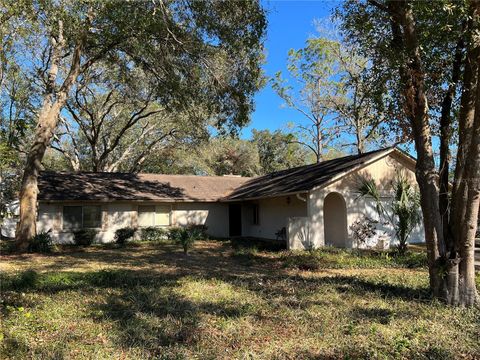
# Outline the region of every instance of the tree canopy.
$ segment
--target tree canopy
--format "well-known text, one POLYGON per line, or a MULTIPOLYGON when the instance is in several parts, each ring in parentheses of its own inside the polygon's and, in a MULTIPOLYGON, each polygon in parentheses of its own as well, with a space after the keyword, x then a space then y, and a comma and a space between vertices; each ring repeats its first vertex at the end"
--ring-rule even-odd
MULTIPOLYGON (((58 124, 68 104, 73 110, 72 94, 80 94, 79 99, 90 100, 81 93, 90 83, 90 90, 101 91, 101 86, 91 79, 91 72, 98 68, 107 68, 116 80, 121 79, 121 83, 134 84, 141 72, 142 85, 137 87, 137 94, 145 100, 146 93, 155 108, 165 109, 171 114, 193 109, 198 106, 207 111, 209 124, 218 128, 220 132, 231 132, 248 121, 253 105, 252 96, 262 83, 261 64, 262 58, 262 42, 266 24, 265 13, 257 1, 228 2, 224 1, 191 1, 187 0, 126 2, 110 1, 95 2, 83 1, 23 0, 19 2, 7 1, 2 8, 1 15, 9 25, 2 25, 2 55, 8 50, 8 68, 13 68, 32 85, 29 105, 36 128, 27 147, 26 164, 20 192, 20 221, 17 233, 19 247, 25 247, 28 239, 35 234, 36 183, 45 152, 58 131, 58 124)), ((95 125, 83 133, 86 141, 91 143, 95 125)), ((2 85, 2 98, 11 99, 12 93, 2 85)), ((113 151, 108 145, 104 150, 111 155, 113 151)), ((2 63, 2 78, 6 68, 2 63)), ((105 157, 95 161, 101 164, 105 157)), ((118 143, 114 137, 112 144, 118 143)), ((81 101, 75 104, 82 107, 81 101)))

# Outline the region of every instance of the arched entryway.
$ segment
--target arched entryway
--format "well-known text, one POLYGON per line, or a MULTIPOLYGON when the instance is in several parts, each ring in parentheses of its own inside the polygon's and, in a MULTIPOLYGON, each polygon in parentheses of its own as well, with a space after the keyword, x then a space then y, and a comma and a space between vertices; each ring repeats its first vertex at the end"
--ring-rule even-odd
POLYGON ((346 205, 343 196, 338 193, 332 192, 327 195, 324 200, 323 213, 324 211, 324 224, 325 246, 346 247, 347 243, 347 228, 346 205))

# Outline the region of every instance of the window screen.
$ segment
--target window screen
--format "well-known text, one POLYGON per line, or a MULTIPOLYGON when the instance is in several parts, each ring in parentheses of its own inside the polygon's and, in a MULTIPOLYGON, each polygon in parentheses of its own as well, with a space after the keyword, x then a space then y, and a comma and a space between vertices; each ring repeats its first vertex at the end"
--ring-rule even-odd
POLYGON ((142 227, 154 226, 155 224, 155 206, 153 205, 146 205, 142 206, 138 206, 138 225, 142 227))
POLYGON ((102 218, 101 207, 99 206, 63 206, 63 229, 97 228, 101 227, 102 218))
POLYGON ((101 207, 99 206, 84 206, 83 209, 83 228, 99 228, 101 225, 101 207))
POLYGON ((82 226, 82 207, 80 206, 64 206, 63 209, 63 228, 66 229, 80 229, 82 226))

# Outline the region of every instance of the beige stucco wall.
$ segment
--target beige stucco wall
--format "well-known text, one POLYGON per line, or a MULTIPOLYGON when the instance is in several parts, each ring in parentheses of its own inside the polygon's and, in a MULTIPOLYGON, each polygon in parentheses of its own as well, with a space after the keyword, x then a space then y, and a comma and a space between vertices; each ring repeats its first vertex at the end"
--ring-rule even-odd
MULTIPOLYGON (((399 155, 392 153, 358 170, 323 187, 310 191, 308 197, 308 213, 307 218, 310 240, 314 247, 320 247, 325 245, 324 210, 324 199, 329 193, 334 192, 342 196, 345 201, 347 213, 347 232, 346 247, 357 247, 353 240, 350 227, 354 222, 363 218, 364 215, 374 219, 378 219, 373 202, 374 201, 359 197, 357 191, 361 177, 369 177, 375 180, 382 196, 387 203, 390 196, 392 196, 391 187, 391 182, 395 178, 397 171, 402 171, 415 187, 417 186, 413 169, 413 164, 399 155)), ((374 247, 385 237, 392 246, 394 240, 392 234, 392 230, 379 223, 377 226, 377 235, 365 245, 369 247, 374 247), (387 236, 383 235, 386 230, 387 236)), ((415 230, 410 237, 410 242, 424 242, 423 226, 419 225, 415 230)), ((297 241, 293 246, 296 248, 302 248, 301 243, 297 241)))
POLYGON ((171 209, 171 226, 183 226, 191 224, 206 225, 208 234, 215 237, 228 237, 228 205, 221 203, 167 203, 145 202, 123 202, 101 203, 63 202, 65 203, 40 203, 39 207, 37 225, 38 231, 46 231, 51 230, 54 241, 58 243, 73 243, 73 236, 71 232, 63 229, 62 216, 63 205, 101 205, 102 209, 102 225, 100 229, 99 227, 96 241, 102 243, 106 243, 114 241, 115 231, 120 228, 127 227, 138 227, 137 215, 138 205, 168 205, 171 209))
POLYGON ((216 237, 228 237, 228 205, 223 203, 177 203, 173 205, 172 223, 177 226, 183 226, 191 224, 201 224, 207 226, 207 231, 209 235, 216 237))
POLYGON ((242 207, 242 235, 245 236, 269 239, 276 239, 275 233, 284 227, 288 228, 288 221, 290 217, 303 217, 307 215, 307 205, 306 201, 299 200, 295 195, 291 196, 285 196, 258 200, 253 202, 245 203, 242 207), (253 203, 258 204, 259 214, 259 225, 253 224, 253 203))

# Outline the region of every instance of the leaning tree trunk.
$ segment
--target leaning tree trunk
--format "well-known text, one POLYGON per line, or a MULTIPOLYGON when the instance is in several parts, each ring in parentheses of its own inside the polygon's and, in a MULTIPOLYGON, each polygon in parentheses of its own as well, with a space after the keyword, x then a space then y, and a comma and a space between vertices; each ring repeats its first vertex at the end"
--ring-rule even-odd
POLYGON ((35 135, 35 140, 28 154, 20 191, 20 217, 16 232, 17 250, 24 251, 28 246, 28 242, 30 238, 36 235, 37 194, 38 196, 37 180, 41 167, 41 163, 45 152, 53 136, 61 106, 57 101, 53 105, 45 101, 42 110, 40 114, 35 135))
POLYGON ((75 82, 80 72, 80 61, 81 51, 83 44, 82 38, 76 45, 72 55, 72 59, 69 71, 63 83, 60 88, 56 91, 56 83, 59 65, 65 44, 63 38, 63 24, 59 20, 58 27, 59 29, 58 34, 51 36, 52 56, 50 68, 48 74, 47 85, 43 103, 40 112, 36 129, 33 143, 28 154, 20 191, 20 215, 16 231, 16 249, 19 251, 25 251, 29 245, 29 241, 36 233, 37 199, 38 191, 37 182, 44 154, 52 139, 59 120, 60 111, 64 105, 68 94, 72 86, 75 82))

